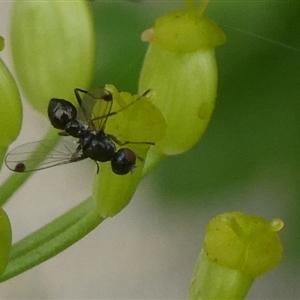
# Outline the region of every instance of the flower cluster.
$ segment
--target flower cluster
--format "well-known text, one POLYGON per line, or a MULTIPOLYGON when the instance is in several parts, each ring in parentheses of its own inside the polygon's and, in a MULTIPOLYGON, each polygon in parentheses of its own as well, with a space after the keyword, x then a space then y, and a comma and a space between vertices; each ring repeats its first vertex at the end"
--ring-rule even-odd
MULTIPOLYGON (((203 15, 209 0, 204 0, 196 10, 189 0, 187 8, 168 13, 158 18, 152 28, 145 31, 141 36, 149 45, 140 75, 138 96, 119 90, 110 83, 103 88, 110 94, 110 109, 101 115, 101 101, 94 101, 91 110, 94 119, 79 127, 95 136, 102 134, 116 143, 116 147, 128 145, 136 157, 136 167, 126 175, 113 174, 110 164, 102 163, 95 175, 91 196, 79 205, 41 229, 22 240, 11 248, 11 227, 6 213, 0 208, 0 280, 6 280, 48 259, 73 244, 101 223, 105 218, 114 216, 127 206, 143 176, 148 173, 167 155, 176 155, 188 150, 197 143, 205 131, 211 118, 217 94, 217 64, 214 49, 225 42, 225 35, 218 25, 203 15), (91 125, 97 119, 105 118, 105 127, 98 131, 91 125)), ((75 2, 51 1, 16 1, 13 7, 11 37, 13 59, 17 76, 28 100, 35 109, 46 115, 49 98, 58 97, 74 101, 73 90, 79 87, 89 89, 93 75, 95 56, 95 35, 91 14, 86 0, 80 0, 75 2)), ((190 290, 190 299, 239 299, 245 296, 254 279, 275 267, 281 259, 282 247, 277 233, 284 224, 278 219, 268 222, 256 216, 246 216, 238 212, 217 215, 207 226, 204 246, 197 263, 190 290)), ((5 129, 0 131, 0 168, 8 147, 20 132, 22 120, 22 108, 19 94, 15 81, 4 63, 0 58, 0 128, 5 129)), ((11 186, 8 196, 29 176, 22 173, 22 179, 8 181, 7 186, 11 186)), ((83 147, 79 142, 74 153, 83 152, 83 147)), ((4 203, 8 197, 0 193, 0 204, 4 203)), ((48 146, 50 153, 59 137, 55 131, 56 142, 48 146)), ((0 36, 0 52, 4 46, 4 40, 0 36)), ((48 134, 53 138, 53 131, 48 134)), ((62 135, 69 135, 66 130, 62 135)), ((85 118, 87 113, 83 107, 85 118)))

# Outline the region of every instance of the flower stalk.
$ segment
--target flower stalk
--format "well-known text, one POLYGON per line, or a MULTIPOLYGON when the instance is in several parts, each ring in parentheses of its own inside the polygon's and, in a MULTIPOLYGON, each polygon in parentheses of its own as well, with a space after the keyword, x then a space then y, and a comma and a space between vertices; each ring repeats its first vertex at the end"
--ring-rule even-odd
POLYGON ((96 211, 92 199, 89 198, 74 208, 50 223, 13 245, 9 262, 4 273, 0 278, 0 282, 5 281, 53 257, 78 241, 99 225, 104 219, 99 216, 96 211))

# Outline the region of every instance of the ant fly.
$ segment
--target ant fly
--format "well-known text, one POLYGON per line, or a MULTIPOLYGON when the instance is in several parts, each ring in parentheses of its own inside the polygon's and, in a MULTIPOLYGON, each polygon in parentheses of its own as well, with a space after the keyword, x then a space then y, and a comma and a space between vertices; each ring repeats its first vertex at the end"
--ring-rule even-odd
POLYGON ((20 146, 10 151, 6 157, 5 162, 9 169, 16 172, 26 172, 43 169, 79 161, 90 158, 96 162, 106 162, 110 161, 112 170, 115 174, 124 175, 133 170, 136 165, 136 159, 140 157, 129 148, 123 147, 128 144, 142 144, 155 145, 151 142, 133 142, 129 141, 121 142, 114 135, 106 133, 105 129, 108 118, 122 111, 132 105, 145 96, 149 94, 150 90, 148 90, 139 97, 116 111, 112 111, 113 99, 113 94, 105 88, 88 91, 82 89, 76 88, 74 92, 84 118, 84 122, 78 119, 76 107, 70 102, 64 99, 52 98, 49 103, 48 108, 48 117, 53 127, 62 131, 57 134, 64 136, 70 136, 78 139, 74 150, 74 143, 63 141, 60 145, 60 149, 53 149, 42 163, 37 167, 33 166, 40 152, 35 153, 35 150, 38 146, 45 150, 49 149, 48 141, 31 142, 20 146), (96 104, 99 106, 97 111, 102 113, 95 115, 92 113, 96 104), (81 98, 81 93, 85 94, 85 98, 81 98), (122 147, 117 150, 116 144, 122 147))

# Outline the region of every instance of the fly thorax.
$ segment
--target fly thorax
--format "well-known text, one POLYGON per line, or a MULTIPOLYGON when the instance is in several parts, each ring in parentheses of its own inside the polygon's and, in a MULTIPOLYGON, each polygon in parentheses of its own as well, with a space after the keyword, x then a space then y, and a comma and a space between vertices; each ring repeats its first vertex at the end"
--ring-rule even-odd
POLYGON ((86 145, 83 149, 83 153, 89 157, 90 158, 97 161, 102 162, 110 161, 114 155, 116 151, 116 149, 115 145, 112 140, 103 133, 99 132, 101 133, 96 134, 91 132, 90 139, 86 145))

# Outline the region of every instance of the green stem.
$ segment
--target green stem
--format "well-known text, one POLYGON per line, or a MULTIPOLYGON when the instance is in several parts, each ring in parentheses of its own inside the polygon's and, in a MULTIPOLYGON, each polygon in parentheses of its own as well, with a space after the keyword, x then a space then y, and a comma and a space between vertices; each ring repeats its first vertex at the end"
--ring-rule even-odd
MULTIPOLYGON (((7 202, 10 198, 18 189, 33 173, 34 172, 26 172, 24 173, 14 173, 7 179, 3 183, 0 187, 0 206, 7 202)), ((56 145, 61 137, 57 134, 57 130, 52 129, 51 127, 46 134, 43 140, 47 140, 51 141, 51 145, 50 143, 46 144, 49 145, 48 152, 44 151, 43 155, 41 155, 39 160, 36 160, 36 164, 34 165, 38 166, 45 158, 49 153, 56 145)), ((39 147, 37 147, 37 152, 39 149, 39 147)), ((45 148, 42 149, 45 150, 45 148)))
POLYGON ((50 223, 33 233, 13 245, 10 260, 5 272, 0 279, 0 282, 5 281, 21 273, 26 271, 39 264, 56 255, 75 243, 86 235, 99 225, 104 219, 97 214, 92 198, 88 198, 88 199, 50 223))
POLYGON ((248 292, 254 280, 254 278, 238 270, 231 269, 220 265, 216 262, 213 262, 209 260, 204 250, 202 250, 198 259, 196 265, 189 292, 189 300, 197 300, 201 299, 203 300, 210 299, 219 300, 228 299, 241 300, 245 299, 248 292))

